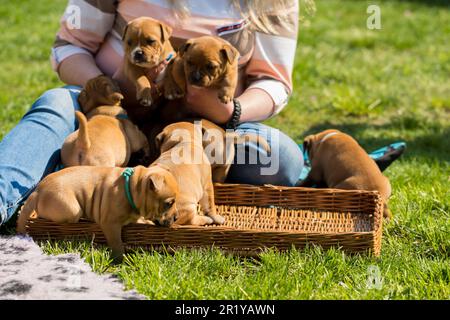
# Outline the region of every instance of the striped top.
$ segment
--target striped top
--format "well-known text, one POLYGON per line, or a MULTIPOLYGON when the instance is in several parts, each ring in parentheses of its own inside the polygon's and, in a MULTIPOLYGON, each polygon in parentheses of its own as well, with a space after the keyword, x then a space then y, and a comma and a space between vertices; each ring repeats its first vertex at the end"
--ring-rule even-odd
POLYGON ((290 9, 286 14, 293 15, 295 25, 289 30, 277 27, 278 34, 274 35, 253 31, 248 28, 248 23, 235 8, 231 6, 229 0, 185 0, 192 14, 187 19, 178 19, 167 0, 69 0, 58 31, 52 51, 52 65, 56 71, 63 60, 74 54, 84 54, 93 55, 100 70, 109 76, 118 78, 123 60, 124 52, 122 45, 121 36, 127 23, 137 17, 148 16, 166 23, 174 29, 171 40, 175 48, 187 39, 204 35, 213 35, 222 37, 235 46, 239 51, 241 56, 239 62, 240 72, 245 76, 246 82, 244 86, 248 88, 259 88, 267 92, 272 98, 275 105, 274 114, 278 113, 285 106, 292 91, 292 72, 296 46, 297 35, 298 5, 290 9))

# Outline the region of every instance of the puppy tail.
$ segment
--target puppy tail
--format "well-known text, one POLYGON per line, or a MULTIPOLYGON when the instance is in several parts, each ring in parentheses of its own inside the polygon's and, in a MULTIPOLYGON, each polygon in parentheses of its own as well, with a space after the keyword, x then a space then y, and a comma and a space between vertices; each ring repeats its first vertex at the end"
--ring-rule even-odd
POLYGON ((241 135, 240 135, 236 133, 227 133, 227 137, 234 139, 234 144, 244 144, 248 142, 253 142, 258 144, 268 153, 272 152, 271 151, 270 145, 268 143, 266 139, 259 135, 251 133, 245 133, 241 135))
POLYGON ((77 111, 75 112, 79 125, 79 130, 78 137, 76 142, 76 146, 81 149, 83 150, 87 150, 91 147, 91 142, 89 138, 87 124, 87 120, 85 116, 82 112, 77 111))
POLYGON ((17 233, 21 234, 25 234, 26 232, 26 226, 28 221, 31 216, 37 216, 35 209, 36 209, 37 199, 37 193, 33 192, 28 198, 23 207, 18 217, 16 229, 17 233))
POLYGON ((384 203, 383 214, 384 218, 388 221, 392 218, 392 214, 386 202, 384 203))

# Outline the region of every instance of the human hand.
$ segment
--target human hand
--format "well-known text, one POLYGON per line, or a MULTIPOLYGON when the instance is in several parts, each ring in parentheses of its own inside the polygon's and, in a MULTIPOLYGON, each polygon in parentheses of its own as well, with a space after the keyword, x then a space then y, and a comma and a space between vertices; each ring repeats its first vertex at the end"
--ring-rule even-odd
POLYGON ((195 113, 218 124, 223 124, 227 123, 230 119, 232 115, 234 107, 233 102, 223 103, 218 99, 219 90, 207 88, 203 88, 190 85, 188 84, 185 98, 188 108, 195 113))

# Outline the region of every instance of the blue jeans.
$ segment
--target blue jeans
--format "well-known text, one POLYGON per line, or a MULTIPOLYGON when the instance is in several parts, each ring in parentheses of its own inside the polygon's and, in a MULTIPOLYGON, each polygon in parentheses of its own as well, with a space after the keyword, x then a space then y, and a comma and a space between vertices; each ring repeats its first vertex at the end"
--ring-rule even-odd
MULTIPOLYGON (((62 88, 53 89, 46 92, 35 102, 19 123, 0 143, 0 225, 10 218, 43 177, 54 171, 56 166, 60 163, 60 149, 66 137, 77 128, 74 111, 79 109, 77 98, 80 91, 80 87, 70 86, 62 88)), ((254 184, 268 184, 292 186, 297 182, 303 167, 303 157, 300 149, 293 140, 277 130, 258 123, 242 123, 237 130, 241 132, 248 132, 263 133, 271 146, 271 157, 279 157, 279 165, 272 168, 267 162, 250 164, 236 164, 231 167, 229 175, 229 182, 234 182, 254 184), (269 169, 261 174, 263 168, 269 169)), ((244 152, 247 156, 256 152, 267 156, 266 152, 250 142, 244 152)))

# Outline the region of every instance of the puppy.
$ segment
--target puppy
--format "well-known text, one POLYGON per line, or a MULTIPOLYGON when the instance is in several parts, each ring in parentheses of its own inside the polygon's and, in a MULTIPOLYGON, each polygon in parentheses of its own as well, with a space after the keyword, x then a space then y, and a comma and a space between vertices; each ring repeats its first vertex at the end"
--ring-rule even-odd
POLYGON ((189 224, 193 225, 224 224, 224 218, 217 214, 214 199, 214 191, 213 187, 210 163, 203 149, 201 134, 201 129, 188 122, 180 122, 166 126, 162 132, 156 137, 157 144, 161 152, 160 157, 150 167, 160 167, 165 169, 172 173, 177 180, 179 188, 179 196, 177 199, 177 215, 174 223, 181 225, 189 224), (199 203, 205 215, 201 215, 197 214, 197 206, 199 203))
POLYGON ((376 164, 352 137, 337 130, 326 130, 317 134, 307 136, 304 141, 304 150, 307 150, 311 163, 311 170, 308 177, 300 186, 310 186, 315 183, 325 182, 327 187, 339 189, 358 190, 375 190, 380 193, 384 201, 384 218, 390 218, 391 214, 388 208, 387 203, 391 193, 391 187, 389 181, 381 172, 376 164))
POLYGON ((83 112, 86 113, 99 106, 105 105, 106 106, 120 106, 122 99, 124 98, 120 91, 118 84, 113 80, 106 76, 101 75, 89 80, 88 80, 84 88, 80 93, 78 97, 78 101, 83 112))
POLYGON ((148 157, 150 153, 149 146, 146 136, 128 119, 125 110, 118 106, 100 106, 90 111, 86 116, 82 113, 76 110, 76 116, 79 123, 79 129, 74 132, 67 137, 61 149, 61 157, 63 165, 67 167, 81 165, 93 166, 122 167, 127 165, 131 154, 140 150, 148 157))
POLYGON ((59 223, 76 223, 82 218, 92 220, 99 224, 112 251, 113 257, 116 261, 121 261, 124 250, 121 235, 122 226, 136 222, 141 219, 156 220, 162 225, 169 226, 173 223, 176 211, 175 205, 178 195, 178 188, 176 180, 170 172, 158 167, 147 168, 139 166, 134 169, 134 174, 130 177, 129 188, 136 210, 126 196, 126 180, 122 175, 124 168, 93 167, 84 166, 80 167, 67 168, 49 175, 41 182, 25 203, 17 223, 17 231, 25 234, 27 221, 31 217, 41 217, 59 223))
POLYGON ((164 94, 166 98, 170 100, 180 98, 185 95, 186 83, 194 86, 218 89, 218 98, 223 103, 227 103, 233 100, 237 85, 238 77, 238 64, 239 52, 230 43, 218 37, 208 36, 204 36, 197 38, 188 40, 180 49, 176 58, 169 64, 164 81, 164 94))
POLYGON ((123 42, 125 51, 124 72, 127 78, 135 85, 136 89, 137 100, 144 106, 151 106, 153 102, 152 93, 153 79, 148 78, 149 69, 156 68, 163 64, 174 55, 174 50, 169 40, 173 30, 167 25, 154 19, 146 17, 142 17, 130 21, 126 27, 123 34, 123 42))
POLYGON ((267 141, 262 137, 256 134, 249 133, 241 134, 234 132, 228 132, 219 126, 205 119, 193 119, 188 122, 199 123, 202 131, 202 143, 206 154, 211 164, 212 174, 213 181, 221 183, 225 182, 228 173, 235 156, 235 149, 236 145, 245 144, 249 142, 253 142, 259 144, 268 153, 270 153, 271 149, 267 141))

